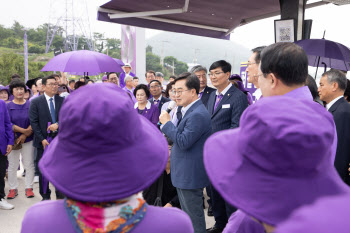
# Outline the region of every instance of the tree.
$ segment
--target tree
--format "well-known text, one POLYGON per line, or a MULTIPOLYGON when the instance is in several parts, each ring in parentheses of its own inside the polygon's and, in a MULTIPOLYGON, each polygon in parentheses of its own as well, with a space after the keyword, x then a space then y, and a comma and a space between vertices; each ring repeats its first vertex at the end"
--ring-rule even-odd
POLYGON ((19 74, 22 78, 24 75, 24 57, 14 53, 5 53, 0 56, 0 82, 4 85, 5 85, 9 84, 11 80, 11 76, 15 73, 19 74))
POLYGON ((163 68, 160 63, 160 57, 152 53, 148 52, 147 54, 146 52, 146 70, 148 70, 161 71, 163 68))
POLYGON ((10 37, 13 37, 14 36, 14 32, 10 29, 5 28, 3 25, 0 25, 0 43, 1 45, 1 41, 10 37))
POLYGON ((185 63, 177 60, 175 57, 171 56, 168 56, 164 58, 164 62, 165 66, 172 70, 173 63, 175 67, 175 74, 178 75, 185 72, 188 72, 188 65, 185 63))
POLYGON ((150 53, 148 52, 153 53, 153 49, 152 46, 148 45, 146 48, 146 53, 150 53))
POLYGON ((13 24, 11 29, 12 29, 14 33, 17 38, 23 38, 24 36, 24 28, 19 22, 15 21, 14 24, 13 24))

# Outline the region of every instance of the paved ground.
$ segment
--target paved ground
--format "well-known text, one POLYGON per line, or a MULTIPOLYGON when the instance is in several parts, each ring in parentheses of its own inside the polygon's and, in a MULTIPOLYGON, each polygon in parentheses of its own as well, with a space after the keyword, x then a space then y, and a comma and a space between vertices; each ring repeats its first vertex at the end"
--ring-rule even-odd
MULTIPOLYGON (((19 233, 21 229, 21 223, 25 213, 28 208, 36 203, 41 201, 41 197, 39 193, 39 188, 38 183, 34 183, 34 188, 35 198, 26 198, 25 194, 24 179, 21 175, 23 171, 18 171, 18 177, 19 183, 18 196, 14 199, 7 201, 12 204, 16 207, 12 210, 4 210, 0 209, 0 233, 19 233)), ((214 225, 214 218, 206 216, 206 223, 208 228, 214 225)), ((54 188, 50 187, 52 191, 51 197, 53 200, 55 199, 54 188)), ((5 193, 7 194, 9 189, 8 188, 8 184, 6 179, 5 193)))

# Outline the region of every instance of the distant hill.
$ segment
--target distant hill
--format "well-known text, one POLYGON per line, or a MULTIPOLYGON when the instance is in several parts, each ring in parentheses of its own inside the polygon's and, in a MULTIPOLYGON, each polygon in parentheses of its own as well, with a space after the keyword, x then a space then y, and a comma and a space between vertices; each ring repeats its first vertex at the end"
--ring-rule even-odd
POLYGON ((163 47, 163 56, 173 56, 179 60, 188 63, 197 63, 209 68, 211 64, 215 61, 223 59, 230 63, 233 66, 232 73, 239 73, 240 63, 248 60, 251 53, 249 49, 231 41, 188 35, 179 33, 164 32, 146 40, 146 44, 154 47, 152 52, 160 56, 162 55, 162 45, 163 47))

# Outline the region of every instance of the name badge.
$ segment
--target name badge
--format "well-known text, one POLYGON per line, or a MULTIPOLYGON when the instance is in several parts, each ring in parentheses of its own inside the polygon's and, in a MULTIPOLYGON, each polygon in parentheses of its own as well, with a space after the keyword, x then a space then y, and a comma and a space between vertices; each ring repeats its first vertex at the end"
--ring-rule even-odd
POLYGON ((226 104, 222 105, 223 110, 225 108, 230 108, 230 104, 226 104))

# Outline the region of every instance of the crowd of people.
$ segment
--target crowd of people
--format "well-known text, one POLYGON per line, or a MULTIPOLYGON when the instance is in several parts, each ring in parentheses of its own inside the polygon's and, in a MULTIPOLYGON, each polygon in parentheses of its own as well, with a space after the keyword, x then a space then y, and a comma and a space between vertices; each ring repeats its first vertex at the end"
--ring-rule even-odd
POLYGON ((125 64, 123 73, 110 72, 103 76, 101 85, 86 77, 68 81, 63 74, 38 78, 26 84, 15 74, 9 86, 0 88, 0 209, 14 209, 13 205, 4 199, 14 199, 18 194, 17 172, 21 156, 25 172, 25 194, 27 198, 33 197, 33 182, 39 181, 39 191, 43 201, 28 210, 22 223, 22 232, 136 232, 254 233, 347 232, 350 197, 350 123, 350 85, 345 71, 331 69, 323 74, 318 88, 314 78, 308 74, 308 59, 303 49, 294 43, 278 43, 253 49, 247 65, 247 81, 258 89, 252 93, 245 89, 242 78, 232 72, 231 64, 223 60, 213 62, 209 68, 199 65, 177 76, 171 76, 166 86, 163 73, 150 70, 145 73, 146 84, 140 84, 130 64, 125 64), (215 224, 206 230, 204 206, 204 192, 208 197, 208 216, 214 216, 215 224), (51 201, 50 181, 55 188, 57 201, 51 201), (4 192, 6 168, 8 172, 9 194, 4 192), (208 77, 212 86, 208 86, 208 77))

